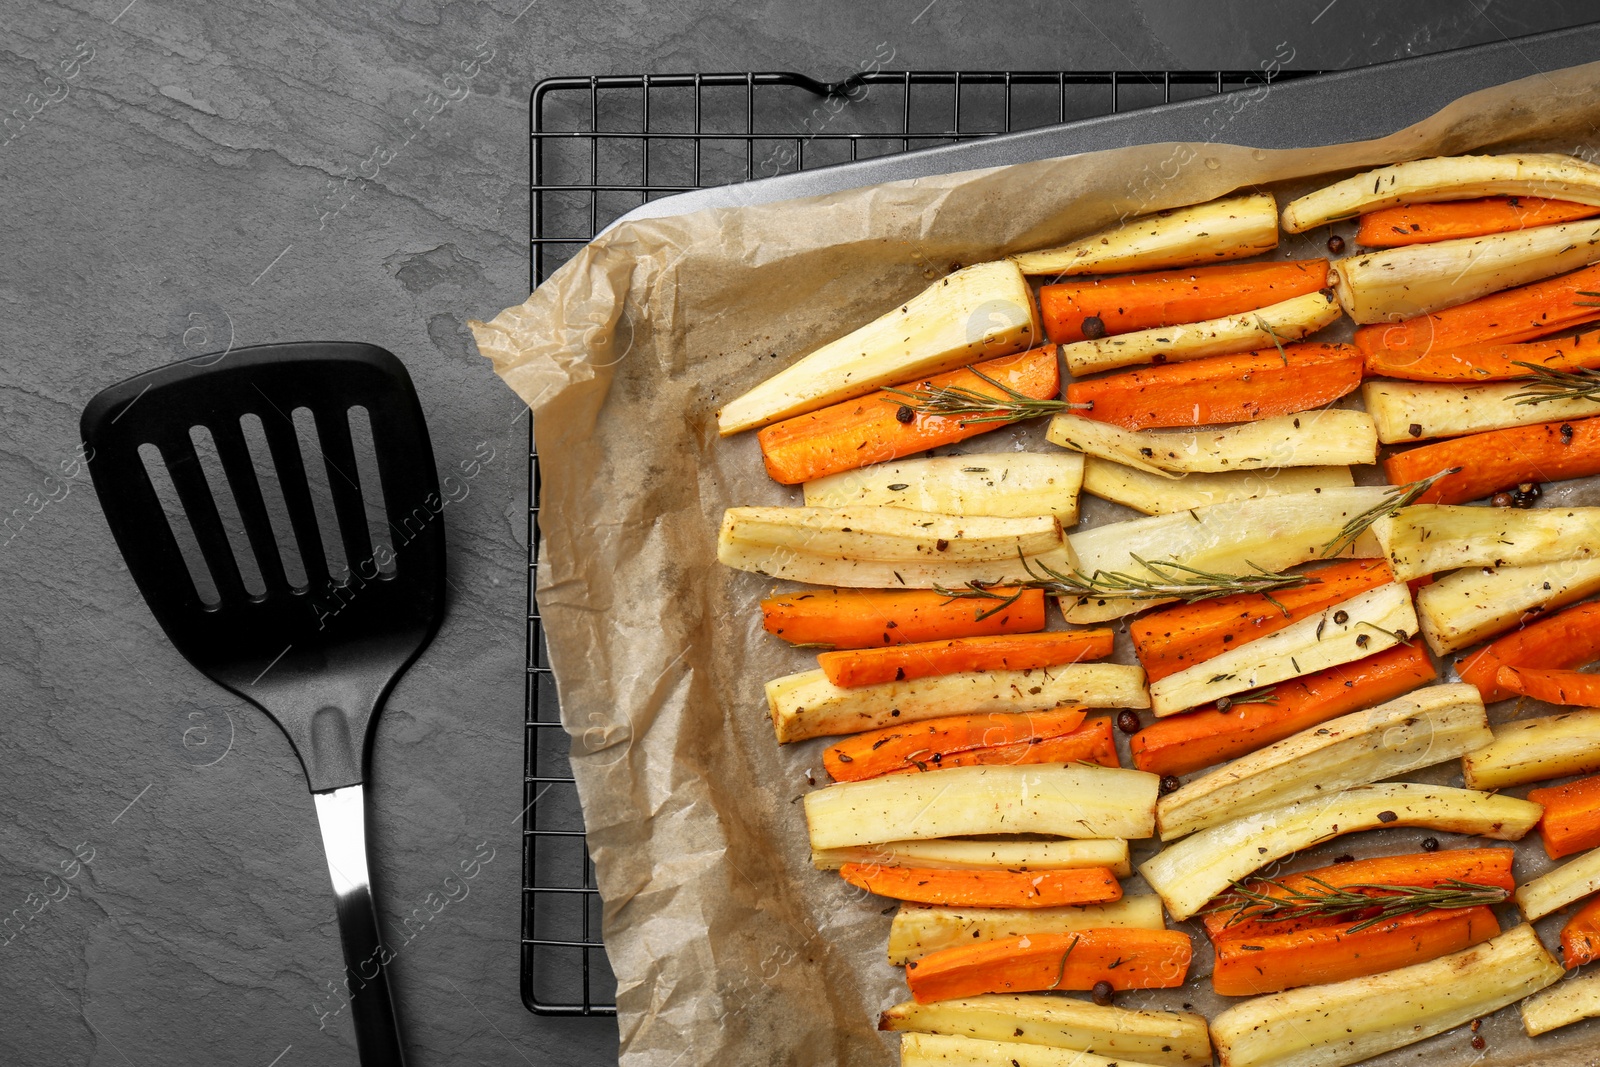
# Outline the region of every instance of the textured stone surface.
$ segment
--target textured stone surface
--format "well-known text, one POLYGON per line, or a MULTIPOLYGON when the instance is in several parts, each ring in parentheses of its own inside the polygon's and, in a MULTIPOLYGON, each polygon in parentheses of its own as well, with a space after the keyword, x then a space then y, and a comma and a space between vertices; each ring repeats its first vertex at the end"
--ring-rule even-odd
POLYGON ((372 772, 375 868, 390 923, 427 901, 461 860, 492 848, 495 858, 401 949, 393 974, 414 1064, 604 1063, 615 1059, 615 1027, 608 1022, 531 1017, 518 1001, 525 466, 520 406, 471 350, 460 321, 490 315, 526 293, 528 91, 543 76, 597 72, 793 69, 837 78, 888 40, 898 68, 1247 68, 1289 41, 1297 68, 1354 65, 1581 22, 1585 5, 1425 2, 1374 10, 1353 0, 1208 5, 1100 0, 1025 5, 1009 18, 954 0, 876 6, 633 2, 597 7, 571 0, 217 5, 188 0, 79 1, 10 5, 0 15, 0 111, 10 112, 0 146, 7 253, 0 263, 0 516, 0 602, 6 618, 0 667, 0 910, 12 914, 0 946, 0 1061, 9 1064, 352 1064, 354 1043, 341 1016, 318 1026, 341 965, 326 872, 298 762, 265 717, 202 679, 167 645, 130 581, 74 459, 78 412, 99 386, 166 361, 216 347, 300 339, 363 339, 391 349, 408 364, 424 400, 441 469, 489 444, 496 458, 447 513, 452 610, 437 640, 395 690, 376 738, 372 772))

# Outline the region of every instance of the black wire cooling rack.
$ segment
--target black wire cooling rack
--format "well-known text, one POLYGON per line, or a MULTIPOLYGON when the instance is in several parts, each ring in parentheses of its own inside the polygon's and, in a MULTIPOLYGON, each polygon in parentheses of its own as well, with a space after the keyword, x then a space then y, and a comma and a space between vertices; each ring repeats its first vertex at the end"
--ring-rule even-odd
MULTIPOLYGON (((536 287, 607 224, 645 201, 672 194, 1252 87, 1268 79, 1259 71, 1154 72, 886 72, 875 65, 892 57, 874 57, 844 81, 826 83, 791 72, 547 78, 533 89, 530 104, 530 166, 531 284, 536 287)), ((615 984, 600 937, 600 900, 587 847, 534 591, 534 572, 538 559, 539 463, 529 428, 530 481, 524 847, 521 983, 524 1004, 537 1014, 614 1015, 615 984)), ((1283 71, 1277 78, 1312 73, 1283 71)))

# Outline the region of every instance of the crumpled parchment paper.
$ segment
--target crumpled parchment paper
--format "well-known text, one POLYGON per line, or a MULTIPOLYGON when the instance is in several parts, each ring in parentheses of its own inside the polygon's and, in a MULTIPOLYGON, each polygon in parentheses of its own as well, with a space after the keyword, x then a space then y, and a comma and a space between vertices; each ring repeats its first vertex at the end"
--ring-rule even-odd
MULTIPOLYGON (((589 244, 524 302, 470 329, 499 374, 532 408, 543 481, 538 593, 604 909, 604 935, 618 987, 621 1062, 629 1067, 895 1063, 895 1037, 874 1031, 878 1010, 907 997, 900 975, 883 958, 892 902, 866 895, 811 867, 799 797, 827 780, 819 762, 823 740, 778 748, 762 695, 765 680, 815 665, 812 657, 764 634, 756 605, 772 583, 716 563, 715 534, 726 506, 801 503, 800 492, 768 480, 752 433, 719 440, 713 412, 790 360, 872 318, 958 265, 1060 243, 1137 213, 1190 204, 1256 185, 1277 192, 1280 202, 1350 171, 1421 156, 1490 149, 1593 153, 1600 148, 1600 62, 1479 92, 1384 140, 1306 150, 1264 151, 1219 144, 1149 145, 854 190, 829 196, 622 224, 589 244)), ((1473 1051, 1464 1029, 1387 1056, 1383 1063, 1596 1063, 1600 1031, 1587 1023, 1531 1043, 1511 1010, 1484 1026, 1488 1050, 1473 1051)), ((1119 1004, 1217 1010, 1225 1003, 1194 977, 1184 990, 1122 995, 1119 1004)), ((1050 448, 1035 429, 985 434, 950 452, 1050 448)), ((1380 835, 1308 852, 1298 867, 1328 862, 1339 852, 1373 853, 1380 835)), ((1325 255, 1326 229, 1285 241, 1278 256, 1325 255)), ((1121 508, 1086 498, 1085 524, 1129 517, 1121 508)), ((1519 845, 1519 878, 1545 866, 1534 841, 1519 845)), ((1209 973, 1209 952, 1199 936, 1193 977, 1209 973)), ((1453 763, 1424 778, 1460 782, 1453 763)), ((1560 917, 1539 927, 1552 946, 1560 917)))

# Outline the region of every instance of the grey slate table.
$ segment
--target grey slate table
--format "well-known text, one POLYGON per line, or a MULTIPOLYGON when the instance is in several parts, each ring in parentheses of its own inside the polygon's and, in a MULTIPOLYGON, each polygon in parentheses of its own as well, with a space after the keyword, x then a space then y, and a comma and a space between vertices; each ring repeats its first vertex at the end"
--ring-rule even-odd
POLYGON ((892 43, 897 68, 1247 69, 1288 41, 1296 68, 1341 68, 1579 23, 1593 16, 1585 3, 1421 2, 1381 8, 1351 0, 1208 4, 1083 0, 1014 4, 1006 18, 959 0, 822 5, 685 2, 593 6, 568 0, 225 5, 186 0, 74 0, 0 8, 0 234, 0 618, 0 915, 0 1064, 231 1064, 287 1067, 354 1064, 354 1043, 332 990, 342 975, 332 901, 309 796, 293 753, 267 719, 201 678, 166 645, 123 568, 77 459, 77 414, 99 387, 162 362, 222 346, 302 339, 362 339, 391 349, 407 363, 423 396, 441 469, 493 454, 444 516, 451 550, 451 612, 438 638, 393 694, 378 734, 372 768, 376 873, 388 922, 413 921, 392 971, 414 1064, 600 1064, 616 1059, 611 1021, 537 1019, 517 999, 527 430, 522 407, 474 352, 461 323, 522 299, 527 281, 527 99, 537 79, 563 74, 788 68, 833 78, 853 70, 864 42, 892 43))

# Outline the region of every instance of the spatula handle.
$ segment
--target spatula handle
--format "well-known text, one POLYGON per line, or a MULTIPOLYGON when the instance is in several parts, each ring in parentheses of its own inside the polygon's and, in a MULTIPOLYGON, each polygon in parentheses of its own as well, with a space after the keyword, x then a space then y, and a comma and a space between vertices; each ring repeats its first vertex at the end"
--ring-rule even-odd
POLYGON ((362 1067, 404 1067, 403 1049, 385 970, 392 954, 384 947, 379 931, 367 864, 363 785, 358 784, 313 794, 334 889, 359 1056, 362 1067))

